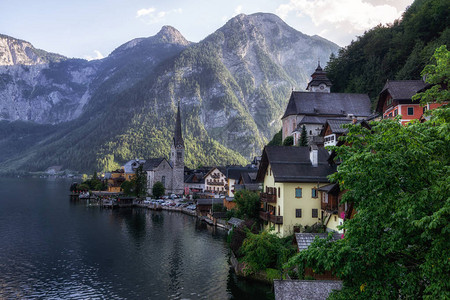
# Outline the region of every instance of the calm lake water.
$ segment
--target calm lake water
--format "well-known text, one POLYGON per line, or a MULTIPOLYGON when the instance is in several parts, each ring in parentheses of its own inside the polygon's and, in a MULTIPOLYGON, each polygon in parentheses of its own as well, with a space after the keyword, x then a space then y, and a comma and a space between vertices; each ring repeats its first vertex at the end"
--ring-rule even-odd
POLYGON ((262 285, 237 278, 231 270, 228 261, 228 252, 225 232, 200 223, 193 217, 174 212, 155 212, 143 209, 103 209, 69 201, 68 191, 71 181, 59 179, 18 179, 0 178, 0 299, 247 299, 274 299, 270 286, 262 285))

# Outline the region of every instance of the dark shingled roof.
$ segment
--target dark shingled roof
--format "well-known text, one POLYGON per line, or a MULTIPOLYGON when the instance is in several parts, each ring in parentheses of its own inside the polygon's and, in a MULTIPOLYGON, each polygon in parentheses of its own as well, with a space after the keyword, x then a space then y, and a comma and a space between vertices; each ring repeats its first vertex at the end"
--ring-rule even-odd
POLYGON ((423 89, 426 85, 425 81, 419 80, 410 80, 392 81, 388 80, 380 93, 380 94, 387 90, 393 99, 396 100, 396 99, 403 100, 411 99, 419 90, 423 89))
POLYGON ((318 166, 313 168, 310 158, 310 154, 309 147, 275 146, 266 146, 263 151, 261 165, 258 171, 257 180, 259 182, 263 182, 266 171, 269 164, 271 165, 273 175, 276 182, 328 182, 327 176, 335 172, 337 167, 333 166, 330 166, 327 160, 329 156, 329 154, 325 148, 318 148, 318 166))
POLYGON ((352 114, 359 117, 364 116, 369 116, 371 113, 371 104, 368 94, 338 93, 304 92, 303 92, 293 91, 282 119, 290 115, 298 115, 300 114, 311 115, 344 116, 348 114, 352 114))
POLYGON ((166 159, 164 158, 150 158, 149 160, 148 158, 143 166, 143 170, 147 171, 151 171, 155 169, 155 168, 159 166, 162 161, 166 159))
POLYGON ((341 133, 345 133, 349 130, 347 128, 343 128, 343 126, 341 125, 353 123, 351 119, 328 119, 327 122, 329 125, 332 132, 335 133, 339 134, 341 133))
POLYGON ((332 183, 334 184, 330 184, 319 188, 318 190, 321 191, 328 193, 333 192, 338 192, 339 190, 339 185, 336 183, 332 183))
MULTIPOLYGON (((312 243, 315 239, 317 235, 320 239, 324 239, 328 237, 328 233, 296 233, 295 236, 297 243, 298 247, 298 251, 306 250, 312 243)), ((335 241, 340 239, 341 234, 337 233, 334 233, 331 241, 335 241)))
POLYGON ((237 180, 241 179, 240 178, 241 174, 252 172, 257 172, 257 169, 253 168, 245 167, 229 167, 227 168, 227 172, 225 175, 229 178, 237 180))
POLYGON ((391 96, 393 100, 411 100, 412 96, 413 96, 418 92, 422 90, 429 85, 422 80, 409 80, 393 81, 387 80, 387 81, 381 92, 380 92, 377 104, 377 109, 376 107, 377 112, 382 113, 383 104, 386 99, 386 95, 387 93, 391 96))
POLYGON ((274 284, 275 300, 322 300, 327 299, 330 293, 334 290, 342 290, 342 281, 322 280, 314 280, 310 281, 306 280, 274 280, 274 284))
POLYGON ((203 199, 197 199, 197 205, 206 205, 219 204, 223 204, 223 199, 219 198, 207 198, 203 199))

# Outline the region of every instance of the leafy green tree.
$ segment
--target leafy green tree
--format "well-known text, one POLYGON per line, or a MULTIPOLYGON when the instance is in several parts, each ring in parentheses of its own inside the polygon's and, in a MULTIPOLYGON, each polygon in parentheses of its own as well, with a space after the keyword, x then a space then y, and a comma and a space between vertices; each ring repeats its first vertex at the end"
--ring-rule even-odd
POLYGON ((292 142, 294 141, 292 136, 289 136, 285 138, 283 142, 283 146, 291 146, 295 143, 292 142))
POLYGON ((272 139, 267 145, 270 146, 281 146, 282 144, 282 129, 280 129, 280 131, 275 134, 272 139))
POLYGON ((307 133, 306 128, 304 124, 302 127, 301 135, 299 141, 299 146, 308 146, 308 144, 307 133))
POLYGON ((157 199, 158 198, 159 198, 165 194, 165 188, 163 184, 160 182, 158 181, 154 183, 153 188, 153 197, 157 199))
POLYGON ((124 193, 125 194, 129 196, 135 195, 135 188, 134 184, 130 181, 126 180, 121 184, 121 188, 124 193))
POLYGON ((259 220, 260 200, 258 194, 252 191, 247 190, 243 189, 245 190, 240 190, 235 193, 234 198, 236 203, 237 215, 239 218, 250 219, 257 221, 259 220))
POLYGON ((433 58, 435 60, 435 64, 430 64, 425 67, 422 72, 421 75, 426 77, 426 82, 432 85, 431 87, 423 92, 414 95, 412 99, 415 101, 420 100, 421 104, 425 104, 433 102, 442 103, 450 100, 450 53, 445 45, 443 45, 438 48, 435 51, 433 58))
POLYGON ((292 236, 282 239, 275 234, 268 231, 264 231, 258 234, 247 231, 247 237, 244 241, 240 249, 241 255, 243 255, 241 260, 246 264, 246 273, 253 273, 261 270, 265 270, 269 268, 274 269, 281 269, 282 265, 287 262, 288 258, 294 254, 296 250, 292 245, 292 236))
POLYGON ((403 127, 397 120, 383 120, 378 123, 373 123, 371 130, 356 125, 350 126, 348 134, 344 137, 345 145, 334 148, 342 162, 339 167, 339 171, 331 176, 332 182, 339 182, 341 189, 347 191, 342 197, 343 202, 353 203, 357 212, 353 218, 345 221, 343 225, 345 232, 344 238, 334 243, 323 240, 315 241, 308 250, 302 251, 291 261, 290 266, 297 264, 313 267, 316 271, 331 270, 345 282, 342 291, 333 294, 330 299, 448 299, 450 295, 450 282, 447 277, 450 272, 450 221, 450 132, 449 128, 450 112, 448 106, 434 110, 431 120, 423 123, 415 122, 403 127))

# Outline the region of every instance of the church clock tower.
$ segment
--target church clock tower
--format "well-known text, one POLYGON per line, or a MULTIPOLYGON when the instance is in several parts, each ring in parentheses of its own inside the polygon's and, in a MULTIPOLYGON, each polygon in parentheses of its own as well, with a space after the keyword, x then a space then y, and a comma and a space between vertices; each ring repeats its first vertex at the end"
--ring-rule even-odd
POLYGON ((170 162, 173 168, 172 185, 173 190, 172 192, 179 195, 183 194, 184 190, 184 162, 185 150, 184 141, 182 136, 181 123, 180 107, 180 103, 178 101, 178 106, 173 143, 171 147, 170 162))
POLYGON ((326 73, 321 67, 319 62, 318 61, 318 65, 314 73, 311 75, 312 79, 308 84, 307 88, 305 89, 311 92, 317 92, 330 93, 332 84, 330 80, 327 78, 326 73))

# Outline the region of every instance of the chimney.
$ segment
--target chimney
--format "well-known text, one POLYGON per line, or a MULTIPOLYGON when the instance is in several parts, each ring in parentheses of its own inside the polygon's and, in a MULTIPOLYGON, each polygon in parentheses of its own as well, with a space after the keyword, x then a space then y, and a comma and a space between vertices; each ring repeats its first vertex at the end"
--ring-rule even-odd
POLYGON ((318 146, 316 144, 312 144, 310 147, 310 160, 312 164, 313 167, 317 167, 318 165, 318 146))

